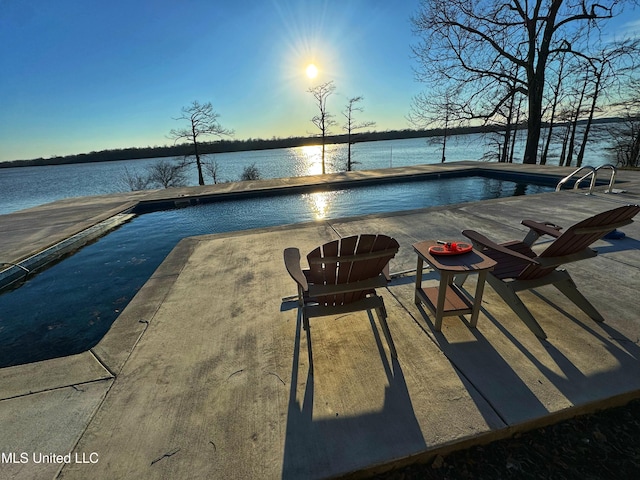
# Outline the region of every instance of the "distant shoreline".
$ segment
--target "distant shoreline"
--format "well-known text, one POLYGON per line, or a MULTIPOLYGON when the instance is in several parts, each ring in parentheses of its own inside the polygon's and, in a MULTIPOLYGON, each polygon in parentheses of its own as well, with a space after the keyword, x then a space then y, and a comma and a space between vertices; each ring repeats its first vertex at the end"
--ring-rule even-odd
MULTIPOLYGON (((192 155, 192 146, 188 144, 180 144, 172 146, 152 147, 135 147, 63 156, 25 160, 16 160, 0 162, 0 168, 8 168, 32 166, 43 166, 142 159, 168 157, 182 157, 192 155)), ((320 137, 294 137, 283 139, 270 139, 225 140, 199 143, 200 154, 209 154, 276 149, 315 145, 319 145, 320 137)), ((417 130, 407 129, 381 132, 371 132, 352 134, 351 142, 355 143, 402 139, 435 137, 441 136, 445 133, 444 129, 417 130)), ((502 126, 484 126, 462 127, 450 129, 448 135, 462 135, 480 133, 498 132, 503 130, 502 126)), ((326 136, 326 144, 343 144, 349 142, 346 134, 326 136)), ((623 120, 619 118, 593 119, 594 124, 613 123, 623 120)), ((527 128, 524 124, 519 129, 527 128)))

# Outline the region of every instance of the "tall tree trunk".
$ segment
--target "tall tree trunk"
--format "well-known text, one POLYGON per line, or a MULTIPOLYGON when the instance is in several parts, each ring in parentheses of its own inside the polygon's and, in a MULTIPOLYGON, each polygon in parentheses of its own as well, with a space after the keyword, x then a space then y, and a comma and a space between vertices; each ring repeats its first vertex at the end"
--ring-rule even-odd
MULTIPOLYGON (((446 157, 446 147, 448 131, 449 115, 448 110, 445 118, 445 122, 443 135, 442 150, 441 163, 445 163, 446 157)), ((448 109, 449 105, 447 105, 448 109)))
POLYGON ((512 130, 512 121, 514 102, 514 97, 512 96, 509 103, 507 114, 506 122, 505 131, 503 139, 503 145, 502 150, 499 155, 499 163, 508 163, 509 147, 511 138, 512 130))
POLYGON ((555 115, 558 103, 562 80, 562 75, 564 67, 564 57, 562 57, 560 61, 560 68, 558 74, 558 81, 555 88, 552 106, 551 116, 549 121, 549 125, 546 139, 540 163, 542 165, 546 164, 548 153, 550 147, 555 119, 555 115))
MULTIPOLYGON (((552 0, 545 21, 544 31, 539 45, 537 44, 538 32, 538 21, 527 21, 528 39, 528 56, 526 69, 528 85, 528 109, 527 138, 523 160, 523 164, 536 164, 539 143, 542 123, 542 106, 544 98, 545 73, 551 45, 556 26, 556 18, 563 3, 563 0, 552 0)), ((536 12, 541 3, 537 3, 536 12)))
POLYGON ((198 149, 198 144, 196 138, 196 134, 194 130, 192 139, 193 141, 194 149, 194 153, 196 158, 196 162, 198 173, 198 177, 199 185, 201 186, 205 185, 202 169, 202 166, 200 157, 198 149))
POLYGON ((503 139, 503 143, 499 157, 499 163, 508 163, 508 156, 511 137, 511 132, 512 128, 510 124, 507 124, 504 135, 503 139))
POLYGON ((322 133, 322 154, 321 158, 322 164, 322 172, 323 176, 326 172, 325 167, 325 152, 326 134, 324 126, 324 122, 323 124, 322 133))
POLYGON ((578 116, 577 111, 575 116, 570 127, 570 134, 566 154, 566 166, 571 166, 573 158, 573 153, 575 146, 575 140, 578 120, 578 116))
POLYGON ((352 143, 351 138, 351 128, 349 128, 348 133, 348 143, 347 141, 348 146, 348 150, 347 167, 347 171, 351 171, 352 169, 351 156, 351 147, 352 143))
POLYGON ((596 73, 596 83, 594 88, 594 92, 592 100, 588 118, 584 133, 583 138, 577 158, 577 162, 576 163, 577 167, 581 167, 583 160, 585 151, 596 106, 603 71, 601 70, 596 73))
POLYGON ((567 152, 567 156, 566 165, 571 166, 575 144, 575 138, 576 136, 578 123, 587 86, 588 82, 588 74, 587 74, 584 81, 577 106, 576 107, 575 114, 572 123, 572 129, 567 152))
POLYGON ((629 166, 637 167, 640 166, 640 128, 635 128, 635 132, 632 125, 631 138, 631 145, 629 159, 630 161, 629 166))
POLYGON ((562 149, 559 160, 559 166, 564 166, 566 155, 567 146, 571 127, 570 123, 567 123, 562 144, 562 149))
POLYGON ((522 98, 520 97, 518 101, 518 105, 516 110, 515 123, 514 121, 515 126, 513 129, 513 133, 511 141, 510 151, 508 161, 509 163, 513 163, 515 149, 516 139, 517 141, 518 126, 520 123, 520 118, 521 106, 522 98))
MULTIPOLYGON (((538 144, 539 144, 542 121, 541 117, 542 111, 542 99, 543 89, 537 80, 536 82, 532 82, 529 92, 528 106, 529 115, 527 123, 527 136, 525 149, 524 153, 523 164, 536 164, 537 160, 538 144)), ((544 83, 544 78, 541 82, 544 83)))

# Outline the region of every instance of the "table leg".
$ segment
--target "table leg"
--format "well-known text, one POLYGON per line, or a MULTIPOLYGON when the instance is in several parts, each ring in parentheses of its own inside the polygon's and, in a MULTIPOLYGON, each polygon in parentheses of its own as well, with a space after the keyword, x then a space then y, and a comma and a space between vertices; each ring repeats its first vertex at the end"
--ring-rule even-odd
POLYGON ((417 264, 416 275, 415 298, 415 304, 418 305, 422 302, 417 292, 422 289, 422 276, 423 264, 423 260, 418 254, 417 264))
POLYGON ((477 326, 479 312, 481 305, 484 287, 487 271, 483 270, 479 272, 476 289, 475 295, 473 301, 472 312, 470 322, 470 326, 474 328, 477 326))
POLYGON ((453 274, 449 272, 440 272, 440 282, 438 291, 438 295, 436 309, 435 322, 434 327, 436 331, 441 331, 441 325, 442 325, 445 302, 448 285, 453 281, 453 274))

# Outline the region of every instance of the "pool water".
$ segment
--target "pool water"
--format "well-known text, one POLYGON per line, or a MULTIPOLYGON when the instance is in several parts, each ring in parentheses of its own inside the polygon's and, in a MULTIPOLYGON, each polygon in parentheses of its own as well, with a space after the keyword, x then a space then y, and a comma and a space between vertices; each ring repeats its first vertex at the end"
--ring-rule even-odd
POLYGON ((218 202, 183 209, 162 211, 141 215, 95 242, 28 280, 20 288, 0 295, 0 368, 83 352, 96 345, 108 330, 119 314, 178 242, 185 237, 373 213, 392 212, 447 204, 553 191, 553 187, 527 184, 481 177, 465 177, 432 181, 404 182, 303 194, 271 196, 218 202))

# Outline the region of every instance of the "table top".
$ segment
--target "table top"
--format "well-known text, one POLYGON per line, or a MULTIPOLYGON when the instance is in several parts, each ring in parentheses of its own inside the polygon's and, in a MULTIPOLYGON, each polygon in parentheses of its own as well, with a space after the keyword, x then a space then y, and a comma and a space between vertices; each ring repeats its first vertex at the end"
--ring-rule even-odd
POLYGON ((474 249, 470 252, 456 255, 432 255, 429 251, 429 247, 437 244, 437 240, 426 240, 413 244, 413 248, 420 257, 436 269, 441 271, 462 272, 471 272, 485 270, 489 270, 495 267, 496 262, 492 259, 474 249))

